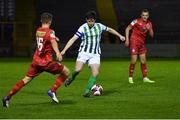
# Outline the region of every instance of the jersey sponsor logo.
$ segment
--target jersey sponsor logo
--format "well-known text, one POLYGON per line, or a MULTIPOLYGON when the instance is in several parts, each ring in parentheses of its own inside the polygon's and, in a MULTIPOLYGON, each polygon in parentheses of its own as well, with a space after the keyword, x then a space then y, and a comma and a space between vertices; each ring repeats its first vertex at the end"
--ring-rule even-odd
POLYGON ((41 31, 37 31, 36 34, 36 36, 43 37, 45 36, 46 32, 41 31))

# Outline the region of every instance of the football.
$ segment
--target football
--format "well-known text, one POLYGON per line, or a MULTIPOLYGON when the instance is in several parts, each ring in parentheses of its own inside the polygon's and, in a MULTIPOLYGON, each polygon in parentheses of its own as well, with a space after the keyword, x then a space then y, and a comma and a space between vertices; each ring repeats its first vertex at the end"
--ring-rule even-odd
POLYGON ((91 90, 94 96, 98 96, 102 95, 103 89, 104 88, 100 85, 95 85, 97 84, 93 85, 93 88, 92 86, 91 90))

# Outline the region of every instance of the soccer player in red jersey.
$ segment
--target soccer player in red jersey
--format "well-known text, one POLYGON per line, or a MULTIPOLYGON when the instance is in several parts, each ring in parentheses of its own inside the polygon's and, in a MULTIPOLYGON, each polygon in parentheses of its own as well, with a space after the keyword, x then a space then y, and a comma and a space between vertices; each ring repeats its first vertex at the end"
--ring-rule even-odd
POLYGON ((7 95, 8 96, 3 97, 2 101, 4 107, 8 107, 9 105, 9 101, 14 94, 16 93, 34 78, 44 71, 54 74, 56 74, 58 75, 54 84, 48 91, 48 94, 54 102, 59 103, 59 102, 55 94, 57 90, 69 76, 69 72, 68 68, 58 62, 53 60, 52 55, 54 51, 56 55, 58 61, 60 61, 62 60, 62 56, 58 48, 58 44, 57 43, 58 39, 55 35, 55 34, 54 30, 50 29, 50 27, 52 20, 52 14, 48 13, 43 13, 41 16, 41 21, 42 25, 41 27, 37 29, 36 33, 37 47, 33 57, 33 60, 25 77, 26 78, 24 78, 16 83, 7 95))
POLYGON ((134 83, 133 80, 133 73, 135 68, 136 60, 137 62, 137 57, 139 56, 141 63, 141 69, 143 76, 143 81, 146 82, 150 83, 154 83, 155 81, 150 80, 147 76, 146 58, 146 54, 147 50, 145 46, 145 40, 148 33, 152 38, 154 36, 153 27, 152 29, 152 24, 148 18, 149 18, 149 11, 146 9, 145 9, 141 11, 141 18, 136 19, 132 21, 128 27, 127 27, 125 31, 126 37, 125 46, 130 47, 131 58, 131 62, 129 68, 129 83, 134 83), (129 34, 130 30, 132 30, 132 33, 131 36, 129 41, 129 34))

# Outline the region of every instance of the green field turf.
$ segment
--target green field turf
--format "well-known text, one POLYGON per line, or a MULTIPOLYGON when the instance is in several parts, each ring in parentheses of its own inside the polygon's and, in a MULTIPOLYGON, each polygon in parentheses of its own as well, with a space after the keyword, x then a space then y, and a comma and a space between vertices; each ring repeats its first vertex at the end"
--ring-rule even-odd
MULTIPOLYGON (((50 99, 47 95, 47 91, 55 81, 53 75, 46 73, 42 74, 36 78, 11 99, 10 107, 8 109, 6 108, 0 107, 0 118, 180 118, 180 60, 176 59, 150 59, 148 63, 149 73, 149 77, 157 82, 154 84, 143 83, 141 75, 140 66, 137 62, 134 78, 135 84, 132 85, 128 84, 127 78, 127 74, 129 63, 127 59, 116 60, 102 60, 101 70, 97 82, 103 86, 104 92, 102 96, 90 98, 83 98, 82 95, 87 82, 87 79, 90 74, 89 69, 86 65, 81 73, 70 87, 66 88, 63 86, 58 90, 57 95, 62 103, 56 104, 52 103, 50 99)), ((15 58, 4 59, 0 58, 0 97, 4 96, 9 90, 19 79, 23 78, 26 72, 29 65, 31 59, 15 58)), ((64 59, 63 64, 67 65, 72 71, 74 67, 74 60, 68 60, 64 59)))

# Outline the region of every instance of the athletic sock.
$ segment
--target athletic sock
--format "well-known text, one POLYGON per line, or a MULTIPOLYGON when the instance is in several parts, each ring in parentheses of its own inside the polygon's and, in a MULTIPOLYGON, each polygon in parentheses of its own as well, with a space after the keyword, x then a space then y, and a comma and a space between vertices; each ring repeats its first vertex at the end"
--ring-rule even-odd
POLYGON ((141 63, 141 69, 143 77, 144 78, 148 77, 147 76, 147 69, 146 64, 141 63))
POLYGON ((62 85, 67 78, 67 76, 63 75, 61 75, 57 77, 55 82, 51 89, 52 92, 56 92, 58 88, 62 85))
POLYGON ((21 80, 17 82, 10 91, 7 96, 8 96, 9 99, 21 89, 25 84, 23 80, 21 80))
POLYGON ((96 81, 96 77, 92 76, 91 75, 88 81, 87 87, 86 88, 85 93, 88 93, 91 89, 93 85, 94 85, 96 81))
POLYGON ((79 73, 80 72, 75 72, 77 71, 73 72, 71 77, 70 80, 73 81, 74 81, 76 77, 79 73))
POLYGON ((134 70, 135 68, 135 64, 133 64, 131 63, 129 67, 129 77, 133 77, 134 70))

